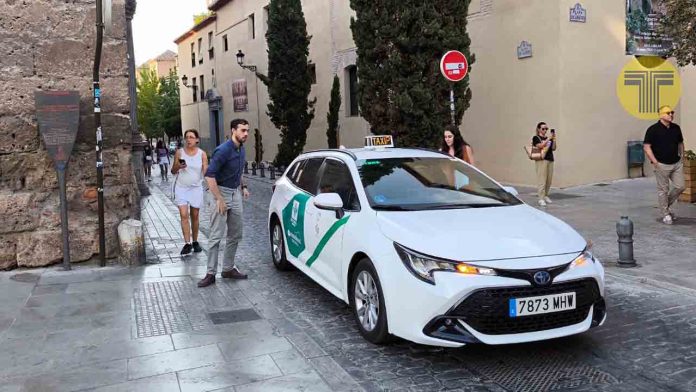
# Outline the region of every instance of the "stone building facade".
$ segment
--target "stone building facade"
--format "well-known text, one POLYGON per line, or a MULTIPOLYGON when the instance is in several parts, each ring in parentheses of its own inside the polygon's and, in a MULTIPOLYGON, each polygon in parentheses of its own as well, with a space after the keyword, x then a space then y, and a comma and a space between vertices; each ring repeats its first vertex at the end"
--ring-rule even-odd
MULTIPOLYGON (((60 262, 62 258, 59 198, 56 172, 40 137, 35 113, 34 92, 41 90, 77 90, 81 96, 79 129, 67 171, 67 190, 71 253, 72 262, 88 260, 98 252, 98 229, 95 151, 96 142, 92 101, 92 74, 96 37, 95 1, 7 1, 0 2, 0 91, 0 134, 4 139, 0 147, 0 269, 42 266, 60 262)), ((101 69, 102 107, 102 122, 104 137, 104 187, 106 218, 107 257, 115 257, 118 251, 116 228, 120 221, 136 211, 139 199, 131 158, 131 135, 125 4, 123 0, 113 0, 112 27, 105 33, 101 69)))

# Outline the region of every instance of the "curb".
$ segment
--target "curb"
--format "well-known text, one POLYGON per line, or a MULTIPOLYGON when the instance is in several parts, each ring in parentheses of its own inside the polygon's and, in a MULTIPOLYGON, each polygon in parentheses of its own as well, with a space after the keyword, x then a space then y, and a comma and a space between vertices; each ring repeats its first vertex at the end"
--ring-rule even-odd
POLYGON ((643 284, 662 289, 694 297, 696 297, 696 290, 656 279, 647 277, 641 277, 622 273, 608 270, 605 267, 605 274, 619 280, 621 280, 633 283, 643 284))

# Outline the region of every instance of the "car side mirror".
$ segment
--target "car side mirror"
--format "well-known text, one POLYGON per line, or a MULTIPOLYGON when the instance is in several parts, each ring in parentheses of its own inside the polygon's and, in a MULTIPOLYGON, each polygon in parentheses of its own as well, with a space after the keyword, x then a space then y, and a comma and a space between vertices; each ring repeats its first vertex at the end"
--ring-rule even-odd
POLYGON ((503 189, 514 196, 518 196, 519 194, 519 192, 514 187, 510 186, 504 186, 503 189))
POLYGON ((336 193, 321 193, 315 197, 313 202, 315 206, 319 209, 326 210, 335 211, 337 219, 344 217, 343 202, 340 196, 336 193))

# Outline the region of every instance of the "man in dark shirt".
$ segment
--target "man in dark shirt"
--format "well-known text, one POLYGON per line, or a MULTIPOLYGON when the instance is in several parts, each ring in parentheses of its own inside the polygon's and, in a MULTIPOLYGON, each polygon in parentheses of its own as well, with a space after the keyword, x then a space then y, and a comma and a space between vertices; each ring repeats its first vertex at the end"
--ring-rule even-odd
POLYGON ((207 275, 198 283, 198 287, 205 287, 215 283, 215 276, 217 272, 219 246, 226 231, 226 243, 223 257, 221 277, 235 279, 246 279, 247 275, 242 273, 235 265, 235 256, 238 245, 242 238, 242 197, 247 200, 249 196, 248 187, 243 183, 242 173, 245 161, 245 155, 244 142, 248 139, 249 127, 249 122, 243 119, 236 119, 231 121, 231 138, 216 148, 204 177, 215 202, 208 205, 211 210, 210 233, 208 237, 208 252, 207 275))
POLYGON ((681 129, 677 124, 673 123, 674 111, 670 106, 662 106, 659 110, 660 120, 647 129, 644 140, 644 150, 654 169, 657 183, 659 207, 665 224, 672 224, 675 217, 670 208, 685 188, 682 157, 684 156, 684 147, 681 129), (674 188, 670 192, 670 179, 674 188))

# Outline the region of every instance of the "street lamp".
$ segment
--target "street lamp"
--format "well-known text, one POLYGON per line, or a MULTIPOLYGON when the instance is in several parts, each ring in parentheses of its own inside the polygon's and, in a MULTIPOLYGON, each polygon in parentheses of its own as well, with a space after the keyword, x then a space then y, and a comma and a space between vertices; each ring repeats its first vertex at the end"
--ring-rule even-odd
POLYGON ((256 73, 257 69, 258 68, 254 65, 244 65, 244 59, 245 55, 242 51, 241 48, 236 55, 238 66, 239 64, 242 68, 247 69, 255 73, 256 73))

